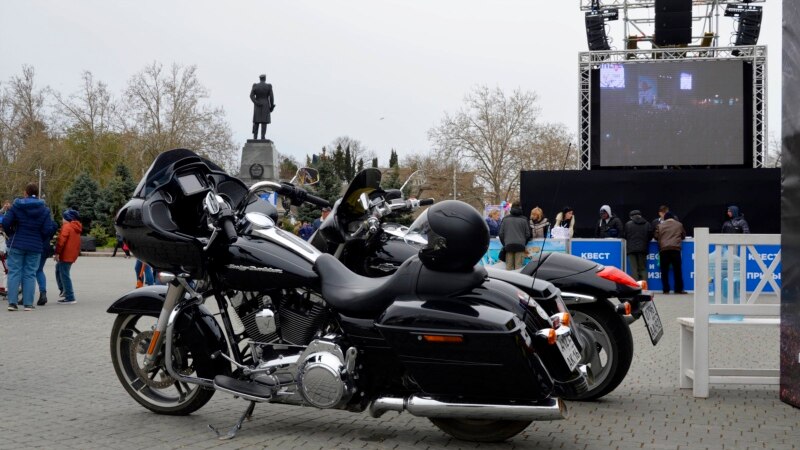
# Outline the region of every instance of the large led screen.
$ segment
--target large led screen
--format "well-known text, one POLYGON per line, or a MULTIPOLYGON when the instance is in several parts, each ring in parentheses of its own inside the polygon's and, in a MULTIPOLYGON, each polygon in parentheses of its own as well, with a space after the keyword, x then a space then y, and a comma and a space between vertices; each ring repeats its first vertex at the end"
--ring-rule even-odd
POLYGON ((746 143, 746 128, 751 112, 747 114, 749 102, 746 96, 742 61, 665 61, 654 63, 609 63, 601 65, 599 71, 599 114, 593 114, 594 125, 593 164, 605 167, 717 166, 743 165, 751 144, 746 143))

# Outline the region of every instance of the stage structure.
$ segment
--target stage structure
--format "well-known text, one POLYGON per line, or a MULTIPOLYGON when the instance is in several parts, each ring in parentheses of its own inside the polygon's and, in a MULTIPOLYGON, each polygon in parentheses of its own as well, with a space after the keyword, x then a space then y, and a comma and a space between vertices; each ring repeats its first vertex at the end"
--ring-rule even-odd
MULTIPOLYGON (((767 142, 766 76, 767 49, 763 46, 707 47, 683 47, 634 50, 580 52, 579 57, 579 142, 582 170, 606 168, 659 168, 668 167, 720 168, 724 167, 763 168, 767 142), (667 127, 672 120, 676 129, 672 131, 658 128, 664 122, 667 127), (664 131, 664 138, 658 139, 654 132, 664 131), (653 120, 649 122, 641 114, 652 114, 653 120), (681 128, 680 117, 697 119, 689 120, 683 119, 685 130, 681 128), (677 147, 684 153, 672 154, 677 147), (723 84, 720 79, 731 78, 723 84)), ((612 3, 633 3, 620 0, 612 3)), ((654 3, 643 1, 636 4, 650 4, 654 3)))
MULTIPOLYGON (((624 43, 626 49, 636 49, 640 43, 652 43, 655 32, 655 16, 653 12, 657 2, 652 0, 580 0, 580 10, 585 12, 598 11, 618 11, 614 14, 622 17, 624 32, 624 43)), ((695 45, 703 47, 714 47, 728 43, 719 43, 720 17, 732 2, 717 0, 692 0, 692 39, 695 45)), ((749 5, 763 3, 767 0, 749 0, 741 2, 749 5)))

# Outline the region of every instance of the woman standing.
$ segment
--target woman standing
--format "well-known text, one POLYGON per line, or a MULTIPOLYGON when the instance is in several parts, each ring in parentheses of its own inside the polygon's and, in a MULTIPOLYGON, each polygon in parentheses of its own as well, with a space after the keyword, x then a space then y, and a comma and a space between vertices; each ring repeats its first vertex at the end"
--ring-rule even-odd
POLYGON ((531 210, 529 223, 532 233, 532 239, 540 238, 544 238, 548 236, 549 227, 550 225, 548 219, 544 215, 543 210, 537 206, 531 210))
POLYGON ((574 233, 575 219, 573 209, 566 205, 558 215, 557 215, 553 226, 554 230, 554 237, 561 238, 572 238, 574 233), (557 228, 563 229, 556 233, 555 229, 557 228), (559 237, 555 235, 559 233, 559 237))

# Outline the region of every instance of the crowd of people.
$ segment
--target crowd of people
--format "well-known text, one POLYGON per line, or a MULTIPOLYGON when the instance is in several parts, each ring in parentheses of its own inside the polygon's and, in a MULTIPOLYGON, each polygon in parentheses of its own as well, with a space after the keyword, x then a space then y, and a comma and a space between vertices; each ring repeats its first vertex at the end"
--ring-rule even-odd
POLYGON ((3 274, 8 276, 6 289, 0 289, 0 293, 7 297, 9 311, 18 311, 21 305, 24 312, 35 310, 34 301, 37 284, 39 295, 37 306, 44 306, 47 302, 47 279, 44 269, 47 259, 53 257, 56 262, 55 276, 61 297, 56 303, 68 305, 76 303, 70 272, 71 267, 80 254, 80 237, 82 230, 79 212, 68 207, 62 214, 62 224, 60 228, 54 221, 50 210, 38 196, 39 192, 37 183, 29 183, 24 190, 23 195, 12 202, 6 200, 0 212, 0 256, 3 260, 3 274), (58 230, 58 234, 54 244, 53 239, 58 230))
MULTIPOLYGON (((636 280, 647 280, 647 269, 646 258, 649 252, 649 242, 655 238, 659 251, 659 259, 663 293, 674 292, 678 294, 685 294, 682 273, 681 248, 686 235, 685 228, 676 215, 670 211, 668 205, 661 205, 658 211, 658 217, 651 222, 645 219, 640 210, 631 210, 628 215, 629 220, 625 222, 613 213, 610 205, 602 205, 599 210, 599 217, 595 227, 594 237, 599 239, 608 238, 626 239, 626 244, 629 272, 636 280), (669 275, 672 271, 674 288, 670 286, 669 275)), ((560 211, 551 225, 540 206, 534 207, 526 220, 519 202, 513 202, 506 217, 501 218, 500 209, 491 209, 485 219, 491 237, 498 237, 502 246, 500 259, 505 261, 507 269, 514 270, 523 267, 527 243, 533 239, 550 237, 564 239, 573 238, 576 219, 572 208, 567 206, 560 211)), ((750 233, 749 225, 737 206, 732 205, 727 208, 727 219, 721 227, 721 233, 750 233)))

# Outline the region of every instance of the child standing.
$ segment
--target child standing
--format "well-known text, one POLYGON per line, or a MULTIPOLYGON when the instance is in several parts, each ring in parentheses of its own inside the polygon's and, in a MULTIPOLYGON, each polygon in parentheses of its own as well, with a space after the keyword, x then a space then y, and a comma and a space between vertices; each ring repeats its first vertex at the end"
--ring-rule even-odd
POLYGON ((61 230, 59 233, 55 253, 55 257, 57 264, 57 276, 63 289, 65 298, 58 300, 58 304, 70 305, 76 303, 70 272, 71 266, 77 259, 80 253, 80 238, 82 230, 82 226, 78 212, 72 209, 66 209, 62 215, 63 220, 61 230))

